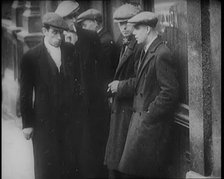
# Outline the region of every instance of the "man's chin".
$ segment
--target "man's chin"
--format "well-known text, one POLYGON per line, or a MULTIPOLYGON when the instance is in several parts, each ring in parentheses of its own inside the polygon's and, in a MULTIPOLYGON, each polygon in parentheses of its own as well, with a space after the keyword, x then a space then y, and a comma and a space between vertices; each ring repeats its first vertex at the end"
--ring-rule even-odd
POLYGON ((132 34, 128 33, 122 33, 123 36, 126 37, 130 36, 132 34))
POLYGON ((55 43, 53 46, 57 48, 58 47, 60 47, 61 43, 60 41, 59 43, 55 43))

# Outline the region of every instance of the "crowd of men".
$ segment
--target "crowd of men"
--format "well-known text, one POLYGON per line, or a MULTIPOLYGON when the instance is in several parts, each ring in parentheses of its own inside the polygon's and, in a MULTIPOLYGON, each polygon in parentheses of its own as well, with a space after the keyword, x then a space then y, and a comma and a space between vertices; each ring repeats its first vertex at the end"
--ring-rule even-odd
POLYGON ((44 36, 41 43, 24 54, 21 63, 20 100, 24 136, 33 141, 35 175, 35 179, 106 178, 131 178, 136 177, 141 178, 166 177, 167 154, 174 111, 178 102, 178 83, 176 79, 176 69, 170 52, 156 30, 158 19, 154 12, 142 11, 139 7, 129 4, 125 4, 117 8, 113 15, 114 22, 119 26, 122 42, 115 43, 110 33, 103 27, 102 15, 97 9, 88 9, 79 15, 79 4, 74 1, 62 1, 54 12, 47 12, 42 19, 42 31, 44 36))

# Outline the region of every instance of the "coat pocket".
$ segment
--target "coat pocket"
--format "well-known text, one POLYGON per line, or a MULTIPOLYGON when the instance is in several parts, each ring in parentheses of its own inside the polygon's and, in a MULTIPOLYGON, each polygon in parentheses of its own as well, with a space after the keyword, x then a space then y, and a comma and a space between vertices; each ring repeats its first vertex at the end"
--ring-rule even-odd
POLYGON ((155 118, 151 115, 150 115, 149 111, 142 111, 144 112, 140 112, 141 119, 142 123, 143 124, 147 126, 149 125, 156 124, 156 122, 155 118))

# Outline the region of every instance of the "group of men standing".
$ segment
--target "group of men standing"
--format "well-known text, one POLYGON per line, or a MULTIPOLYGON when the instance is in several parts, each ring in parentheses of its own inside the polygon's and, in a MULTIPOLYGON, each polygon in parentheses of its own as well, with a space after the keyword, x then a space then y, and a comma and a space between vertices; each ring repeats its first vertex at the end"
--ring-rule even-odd
POLYGON ((158 34, 155 28, 158 20, 154 13, 141 11, 138 7, 130 4, 125 4, 117 8, 113 16, 114 22, 118 23, 122 38, 122 45, 115 44, 111 35, 102 27, 102 15, 97 9, 90 9, 78 15, 79 5, 76 1, 62 1, 58 6, 55 12, 46 13, 42 20, 44 37, 41 43, 24 54, 21 63, 20 96, 21 111, 23 124, 23 132, 27 140, 32 138, 33 142, 35 174, 35 179, 101 178, 164 177, 165 173, 166 156, 173 116, 178 99, 178 83, 176 79, 176 70, 169 50, 158 34))

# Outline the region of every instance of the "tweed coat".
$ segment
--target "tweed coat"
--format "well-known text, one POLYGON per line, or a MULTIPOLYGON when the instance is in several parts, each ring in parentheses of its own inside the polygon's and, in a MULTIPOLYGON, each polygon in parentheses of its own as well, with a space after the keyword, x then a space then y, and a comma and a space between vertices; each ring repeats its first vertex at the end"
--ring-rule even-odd
POLYGON ((176 71, 174 61, 169 50, 163 42, 160 37, 157 37, 150 46, 147 52, 143 58, 143 60, 138 69, 136 79, 131 82, 121 82, 119 94, 121 96, 127 95, 131 88, 135 91, 133 106, 133 113, 131 119, 126 142, 119 166, 120 171, 128 174, 147 177, 158 177, 163 171, 163 165, 167 156, 168 149, 165 147, 168 147, 169 136, 174 112, 178 99, 178 89, 179 87, 176 76, 176 71))
POLYGON ((69 72, 68 70, 71 58, 68 54, 71 54, 71 48, 70 44, 61 44, 61 59, 62 63, 59 72, 54 62, 48 52, 43 42, 41 42, 38 46, 28 51, 23 57, 21 61, 20 97, 22 121, 23 123, 23 128, 32 127, 34 128, 33 139, 34 160, 35 172, 35 179, 60 178, 60 162, 61 158, 60 153, 60 124, 68 117, 70 105, 67 103, 70 95, 68 78, 69 72))
MULTIPOLYGON (((104 163, 106 164, 109 169, 113 169, 117 170, 118 166, 120 160, 122 155, 127 133, 130 120, 132 112, 133 99, 132 95, 131 97, 120 98, 115 94, 114 98, 113 96, 113 101, 111 109, 111 113, 110 128, 109 135, 107 143, 105 155, 105 159, 104 163)), ((116 72, 114 78, 114 80, 126 80, 135 76, 135 72, 134 70, 137 63, 138 51, 138 46, 136 40, 133 38, 128 46, 126 51, 124 52, 123 56, 120 56, 119 63, 117 67, 116 72)))

